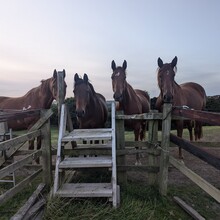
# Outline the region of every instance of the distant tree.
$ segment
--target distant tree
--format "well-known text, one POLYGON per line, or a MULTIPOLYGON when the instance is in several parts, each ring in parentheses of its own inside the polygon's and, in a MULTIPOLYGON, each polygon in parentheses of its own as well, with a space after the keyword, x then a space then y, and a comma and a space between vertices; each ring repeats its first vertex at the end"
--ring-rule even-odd
POLYGON ((216 112, 220 112, 220 95, 215 95, 217 96, 208 96, 207 99, 206 110, 209 111, 216 112))

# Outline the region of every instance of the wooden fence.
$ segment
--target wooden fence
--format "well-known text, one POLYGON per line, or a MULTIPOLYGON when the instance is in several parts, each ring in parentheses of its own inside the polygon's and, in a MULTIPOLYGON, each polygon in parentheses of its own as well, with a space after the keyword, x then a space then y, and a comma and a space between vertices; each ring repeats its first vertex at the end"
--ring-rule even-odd
POLYGON ((47 186, 50 186, 52 182, 51 156, 50 124, 49 119, 52 114, 52 110, 28 110, 26 111, 17 111, 13 113, 5 113, 1 112, 0 116, 3 124, 3 119, 8 120, 15 117, 15 115, 23 118, 28 116, 32 116, 32 112, 35 115, 41 115, 40 119, 34 125, 26 134, 4 141, 0 143, 0 151, 5 152, 0 161, 1 166, 10 158, 14 156, 23 154, 24 158, 10 164, 10 165, 3 167, 0 171, 0 179, 1 179, 22 168, 26 165, 31 163, 38 158, 41 157, 41 166, 39 166, 37 170, 20 182, 0 196, 0 204, 1 204, 9 199, 19 192, 25 187, 36 177, 42 172, 43 181, 47 186), (29 150, 22 151, 20 150, 23 145, 34 138, 37 138, 39 135, 41 138, 42 146, 40 150, 36 150, 28 151, 29 150))
POLYGON ((169 149, 171 142, 179 146, 213 166, 218 169, 220 169, 220 158, 217 157, 207 152, 187 141, 171 134, 171 120, 182 120, 186 119, 195 120, 211 124, 212 125, 220 125, 220 114, 200 111, 172 108, 171 104, 166 103, 163 107, 163 113, 152 112, 138 115, 123 115, 123 112, 117 112, 116 118, 117 146, 117 162, 119 183, 126 184, 127 180, 127 171, 134 170, 139 170, 148 171, 148 184, 157 184, 162 195, 167 195, 168 179, 168 170, 170 163, 186 176, 220 203, 220 191, 184 165, 184 164, 170 155, 169 149), (124 120, 129 120, 135 120, 146 119, 148 122, 148 142, 126 142, 124 136, 124 120), (142 152, 148 153, 148 159, 147 157, 148 165, 146 166, 126 166, 126 155, 138 153, 144 153, 142 152), (161 142, 158 141, 158 122, 162 121, 162 131, 161 142), (136 150, 134 147, 130 148, 132 146, 139 147, 143 149, 136 150))

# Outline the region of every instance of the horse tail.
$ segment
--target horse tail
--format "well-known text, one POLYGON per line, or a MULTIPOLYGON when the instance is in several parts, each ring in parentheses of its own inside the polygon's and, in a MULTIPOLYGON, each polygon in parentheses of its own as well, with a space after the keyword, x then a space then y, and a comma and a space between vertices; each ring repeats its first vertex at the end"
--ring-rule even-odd
POLYGON ((142 121, 141 124, 140 137, 140 139, 141 141, 145 139, 146 137, 146 124, 147 126, 146 121, 142 121))

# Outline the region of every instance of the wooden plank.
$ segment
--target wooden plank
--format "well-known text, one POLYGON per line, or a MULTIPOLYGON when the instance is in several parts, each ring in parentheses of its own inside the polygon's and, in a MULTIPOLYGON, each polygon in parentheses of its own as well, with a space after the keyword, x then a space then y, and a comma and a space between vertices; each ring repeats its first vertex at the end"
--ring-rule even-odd
POLYGON ((183 164, 179 161, 174 158, 175 157, 170 156, 169 158, 169 162, 191 180, 202 189, 212 197, 218 202, 220 202, 220 190, 216 188, 191 170, 189 169, 183 164))
POLYGON ((162 113, 150 112, 149 113, 137 114, 130 115, 118 114, 116 115, 116 119, 125 120, 131 120, 129 119, 136 120, 161 120, 162 118, 162 113))
POLYGON ((168 178, 168 174, 169 158, 169 154, 170 138, 171 122, 171 118, 172 104, 168 103, 164 103, 163 106, 163 111, 162 130, 161 152, 160 159, 160 163, 159 182, 159 190, 162 195, 166 195, 167 194, 168 178))
POLYGON ((58 144, 57 151, 56 164, 55 171, 54 184, 54 188, 53 193, 54 195, 57 191, 59 187, 59 179, 60 181, 59 172, 59 165, 61 161, 61 156, 62 156, 61 152, 62 148, 62 139, 66 131, 66 124, 67 118, 66 107, 64 103, 61 108, 60 122, 59 127, 58 144))
POLYGON ((190 119, 199 121, 210 124, 211 125, 220 125, 220 114, 218 113, 208 112, 196 110, 188 109, 179 109, 174 107, 173 112, 172 110, 172 115, 179 116, 190 119))
MULTIPOLYGON (((116 123, 116 152, 118 152, 118 150, 124 150, 125 148, 125 137, 124 132, 125 134, 124 124, 124 120, 122 119, 118 119, 117 116, 121 114, 122 116, 123 114, 123 112, 121 111, 117 111, 115 117, 117 118, 116 123)), ((118 183, 121 184, 127 184, 127 175, 126 171, 118 171, 117 173, 118 179, 118 183)), ((126 165, 126 156, 124 155, 119 155, 121 156, 117 156, 117 165, 126 165)))
POLYGON ((206 219, 202 216, 195 210, 190 206, 183 201, 183 200, 176 196, 174 196, 174 201, 178 203, 177 204, 181 206, 193 219, 198 220, 204 220, 206 219))
POLYGON ((42 152, 43 151, 39 150, 18 161, 11 164, 6 167, 2 168, 0 171, 0 179, 2 179, 4 177, 9 175, 13 172, 26 164, 31 162, 40 156, 41 156, 42 152))
POLYGON ((62 161, 60 162, 59 167, 60 168, 84 168, 101 167, 111 167, 112 165, 112 159, 111 157, 103 156, 100 156, 96 157, 78 157, 66 158, 62 161))
POLYGON ((43 218, 43 213, 41 213, 45 210, 42 210, 43 208, 46 204, 46 201, 43 197, 42 199, 36 202, 28 211, 23 220, 28 220, 32 219, 37 220, 37 219, 42 220, 43 218), (36 217, 39 216, 39 218, 36 217))
POLYGON ((62 140, 63 141, 73 141, 71 140, 77 141, 82 140, 80 141, 87 140, 110 140, 112 135, 112 130, 107 128, 103 129, 75 129, 71 132, 63 137, 62 140))
POLYGON ((15 146, 22 143, 30 140, 34 138, 39 136, 41 134, 40 130, 35 131, 29 132, 28 133, 12 139, 8 140, 5 141, 0 143, 0 151, 7 150, 10 148, 15 148, 15 146))
POLYGON ((202 160, 213 166, 217 169, 220 170, 220 158, 212 154, 207 152, 203 149, 201 149, 198 147, 194 145, 190 142, 184 139, 177 137, 176 135, 170 134, 170 139, 171 141, 179 146, 185 150, 191 153, 202 160))
POLYGON ((143 165, 118 165, 117 168, 118 171, 141 171, 154 173, 158 173, 159 171, 159 166, 155 166, 143 165))
POLYGON ((33 193, 26 203, 20 208, 14 216, 12 216, 10 220, 23 220, 28 211, 38 198, 39 196, 45 188, 46 185, 42 183, 40 184, 39 184, 37 188, 33 193))
POLYGON ((5 194, 0 195, 0 204, 1 204, 7 201, 11 198, 16 194, 20 192, 21 192, 22 189, 26 187, 26 185, 30 183, 35 177, 39 175, 40 172, 42 172, 42 169, 40 169, 36 171, 31 175, 27 177, 15 186, 4 193, 5 194))
POLYGON ((52 163, 51 146, 51 135, 50 124, 50 120, 47 120, 47 124, 46 122, 41 129, 42 133, 41 139, 42 141, 42 147, 41 145, 42 153, 41 162, 43 170, 43 182, 46 183, 47 187, 49 187, 52 183, 52 168, 51 170, 52 163))
POLYGON ((53 113, 52 109, 49 109, 45 111, 44 112, 39 119, 29 130, 30 131, 32 131, 40 129, 43 125, 50 117, 53 113))
POLYGON ((63 184, 61 188, 57 191, 56 195, 58 195, 62 197, 112 197, 112 187, 111 183, 74 183, 76 184, 70 183, 65 183, 67 184, 63 184))

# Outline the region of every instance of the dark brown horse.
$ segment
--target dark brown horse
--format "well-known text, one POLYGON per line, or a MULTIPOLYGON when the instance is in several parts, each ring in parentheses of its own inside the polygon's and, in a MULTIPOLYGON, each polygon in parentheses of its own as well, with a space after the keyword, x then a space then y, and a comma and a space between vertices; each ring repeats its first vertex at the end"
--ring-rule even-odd
MULTIPOLYGON (((160 89, 160 94, 157 100, 156 104, 156 108, 161 111, 163 103, 171 103, 175 106, 186 106, 193 109, 198 110, 204 110, 206 103, 206 93, 203 87, 198 84, 193 82, 189 82, 182 84, 178 85, 175 81, 176 66, 177 62, 177 56, 169 63, 163 64, 163 61, 158 57, 158 75, 157 77, 158 81, 158 85, 160 89)), ((201 122, 195 121, 194 130, 195 140, 202 138, 202 127, 201 122)), ((182 134, 184 125, 183 121, 176 121, 177 136, 182 137, 182 134)), ((190 140, 193 141, 192 128, 192 121, 187 120, 185 122, 189 130, 190 136, 190 140)), ((181 148, 179 148, 179 156, 181 159, 183 158, 181 148)))
MULTIPOLYGON (((4 110, 9 109, 13 110, 36 109, 49 109, 54 99, 57 99, 58 93, 57 76, 57 72, 58 71, 54 70, 53 76, 50 78, 41 81, 41 85, 37 87, 33 88, 29 91, 23 96, 19 97, 0 97, 0 110, 4 110)), ((7 126, 13 130, 17 130, 28 129, 32 127, 36 121, 40 118, 38 117, 28 117, 26 118, 17 120, 9 121, 7 126)), ((34 145, 32 141, 29 147, 30 150, 34 149, 34 145)), ((37 149, 40 149, 40 139, 38 139, 37 149)), ((64 90, 65 88, 64 95, 66 95, 66 83, 64 82, 65 83, 64 90)), ((64 74, 64 79, 65 77, 65 70, 63 70, 64 74)))
MULTIPOLYGON (((147 92, 142 90, 137 89, 133 89, 131 85, 126 81, 126 73, 127 63, 125 59, 121 68, 121 66, 116 67, 114 60, 113 60, 111 64, 111 67, 113 71, 113 73, 111 77, 112 81, 112 86, 114 94, 113 96, 114 100, 119 102, 119 110, 123 110, 125 115, 138 114, 145 113, 149 112, 150 108, 150 98, 147 92)), ((142 140, 144 139, 145 135, 146 125, 146 121, 144 120, 139 121, 135 120, 126 120, 124 125, 134 130, 135 140, 135 141, 142 140)), ((136 164, 140 164, 140 160, 139 155, 138 153, 136 156, 136 164)))
POLYGON ((106 120, 107 120, 108 112, 106 101, 104 96, 98 93, 96 93, 93 86, 89 81, 87 74, 84 74, 83 78, 80 78, 78 74, 76 73, 74 77, 74 91, 73 89, 76 105, 76 113, 77 119, 79 123, 79 128, 81 129, 100 128, 104 128, 106 120))

